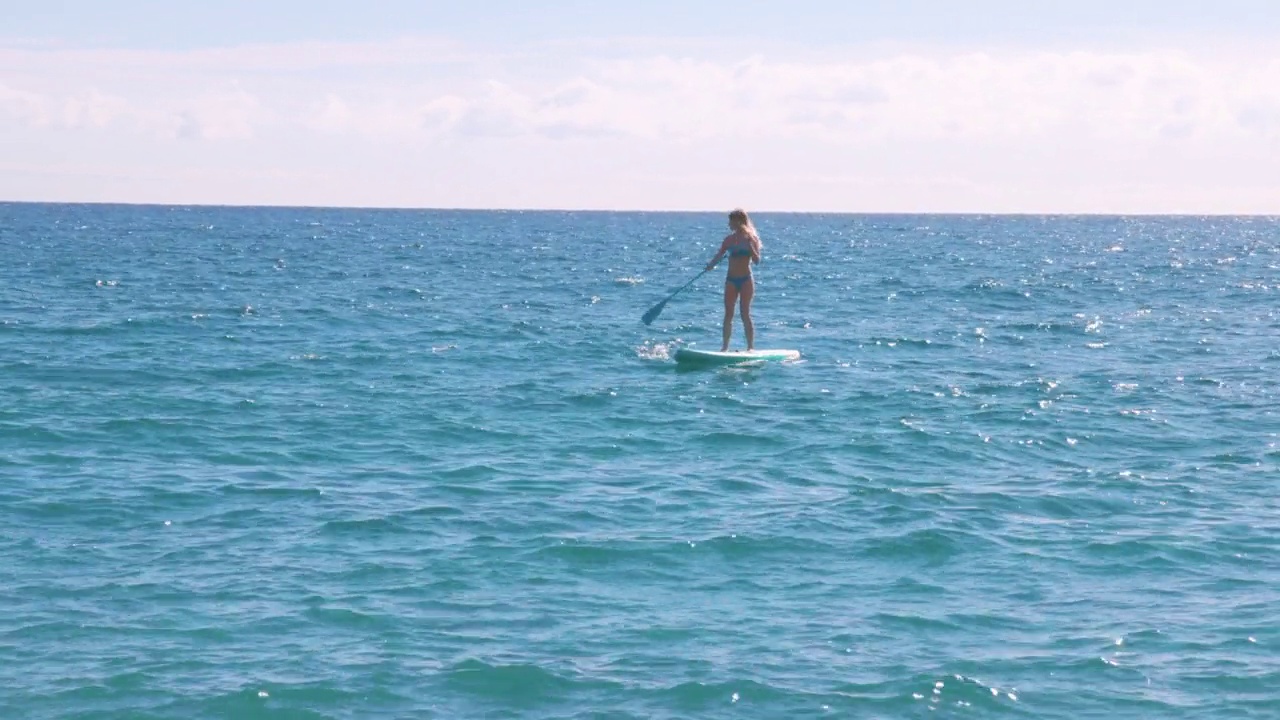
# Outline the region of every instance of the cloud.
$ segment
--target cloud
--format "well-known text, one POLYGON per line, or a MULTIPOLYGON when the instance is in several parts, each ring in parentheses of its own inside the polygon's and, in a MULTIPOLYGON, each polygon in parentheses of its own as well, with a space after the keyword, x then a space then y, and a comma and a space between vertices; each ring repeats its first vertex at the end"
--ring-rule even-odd
POLYGON ((1265 132, 1267 108, 1280 104, 1280 62, 1250 57, 1211 57, 1161 49, 1129 52, 939 51, 815 60, 755 56, 721 59, 637 52, 627 57, 546 56, 544 72, 529 73, 528 55, 488 56, 442 41, 399 40, 386 43, 259 46, 178 53, 149 51, 1 50, 17 83, 0 84, 0 110, 10 119, 34 125, 50 125, 61 107, 65 127, 100 126, 122 116, 141 117, 160 112, 189 119, 206 139, 248 138, 268 115, 287 125, 328 134, 376 130, 401 134, 452 132, 475 137, 538 134, 549 128, 575 128, 583 133, 683 141, 730 137, 748 142, 819 134, 829 143, 1046 137, 1148 141, 1265 132), (93 67, 98 75, 82 76, 71 69, 93 67), (408 74, 426 65, 436 69, 419 77, 408 74), (39 92, 17 90, 19 86, 48 88, 39 92))
POLYGON ((140 104, 131 109, 130 116, 137 131, 179 140, 222 142, 253 139, 257 126, 273 121, 273 115, 256 96, 236 87, 205 91, 196 95, 175 100, 168 100, 149 105, 140 104))
MULTIPOLYGON (((1255 47, 1198 50, 1156 46, 1111 50, 991 48, 770 48, 739 51, 721 44, 550 44, 492 50, 439 39, 407 39, 384 42, 261 45, 182 52, 27 47, 0 50, 0 125, 5 131, 91 137, 104 145, 134 143, 138 153, 160 160, 160 143, 178 140, 241 150, 239 158, 272 155, 284 143, 309 156, 332 155, 337 147, 366 158, 423 153, 461 163, 492 154, 516 172, 542 172, 547 158, 589 166, 596 175, 630 173, 637 186, 651 167, 689 178, 718 165, 767 193, 771 176, 819 195, 840 184, 867 194, 880 187, 983 199, 1073 197, 1084 203, 1108 200, 1087 184, 1098 176, 1147 203, 1166 187, 1169 197, 1193 198, 1201 191, 1235 181, 1260 198, 1273 183, 1260 168, 1280 164, 1280 60, 1255 47)), ((590 182, 563 169, 561 181, 590 182)), ((24 160, 38 163, 37 143, 24 160)))
POLYGON ((97 90, 89 90, 81 95, 66 98, 62 104, 62 126, 73 129, 86 128, 105 128, 126 114, 128 110, 127 101, 120 97, 103 93, 97 90))
POLYGON ((332 134, 342 133, 350 128, 353 118, 353 114, 348 104, 339 96, 333 93, 328 93, 324 98, 316 103, 316 107, 310 117, 304 119, 304 123, 311 129, 317 132, 332 134))
POLYGON ((417 68, 458 63, 491 56, 447 39, 417 38, 399 38, 375 42, 331 42, 309 41, 286 43, 265 43, 178 50, 67 47, 46 43, 35 44, 3 39, 8 46, 0 48, 0 66, 11 72, 27 74, 62 73, 73 72, 80 76, 97 79, 122 73, 136 75, 194 74, 260 72, 286 74, 358 69, 370 71, 391 68, 417 68))
POLYGON ((71 93, 40 93, 18 90, 0 83, 0 127, 5 121, 20 127, 76 133, 115 127, 128 134, 145 134, 163 137, 197 140, 231 140, 252 138, 255 126, 272 115, 255 96, 237 88, 205 91, 179 97, 147 97, 139 91, 130 97, 104 92, 96 88, 81 89, 71 93))
POLYGON ((52 118, 50 99, 40 94, 11 87, 0 80, 0 121, 6 120, 10 122, 31 126, 39 127, 49 124, 52 118))

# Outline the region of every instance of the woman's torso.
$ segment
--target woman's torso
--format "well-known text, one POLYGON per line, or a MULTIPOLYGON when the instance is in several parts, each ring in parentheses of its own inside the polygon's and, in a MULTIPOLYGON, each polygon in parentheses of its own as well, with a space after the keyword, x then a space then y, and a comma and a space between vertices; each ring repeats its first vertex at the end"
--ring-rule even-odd
POLYGON ((751 271, 752 249, 752 239, 744 233, 739 232, 730 236, 728 252, 728 274, 732 276, 748 275, 751 271))

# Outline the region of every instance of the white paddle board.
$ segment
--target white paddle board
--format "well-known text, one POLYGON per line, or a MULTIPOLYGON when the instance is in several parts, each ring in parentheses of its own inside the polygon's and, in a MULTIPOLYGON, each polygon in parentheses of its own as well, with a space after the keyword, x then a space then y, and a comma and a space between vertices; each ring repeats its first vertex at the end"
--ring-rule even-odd
POLYGON ((792 349, 766 349, 718 351, 678 348, 674 357, 677 363, 688 364, 724 365, 751 362, 797 360, 800 356, 800 352, 792 349))

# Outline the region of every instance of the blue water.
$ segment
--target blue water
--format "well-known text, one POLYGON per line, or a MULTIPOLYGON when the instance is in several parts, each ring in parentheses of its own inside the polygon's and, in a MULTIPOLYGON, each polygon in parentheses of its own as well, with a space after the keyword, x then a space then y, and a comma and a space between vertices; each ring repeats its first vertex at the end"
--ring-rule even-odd
POLYGON ((0 718, 1280 718, 1280 317, 1280 220, 1259 218, 1170 218, 757 215, 765 245, 755 307, 759 347, 799 348, 801 362, 684 372, 670 359, 677 346, 718 347, 722 269, 702 277, 645 327, 641 314, 698 273, 726 231, 724 215, 326 210, 0 204, 0 718))

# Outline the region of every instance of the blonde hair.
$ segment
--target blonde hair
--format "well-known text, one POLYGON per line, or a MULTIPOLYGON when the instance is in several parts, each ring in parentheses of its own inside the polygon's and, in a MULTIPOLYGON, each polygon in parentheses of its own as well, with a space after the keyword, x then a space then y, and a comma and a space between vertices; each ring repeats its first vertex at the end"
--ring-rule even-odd
POLYGON ((729 215, 729 221, 732 226, 742 230, 756 247, 757 253, 762 249, 762 245, 759 235, 746 211, 740 208, 731 211, 729 215))

